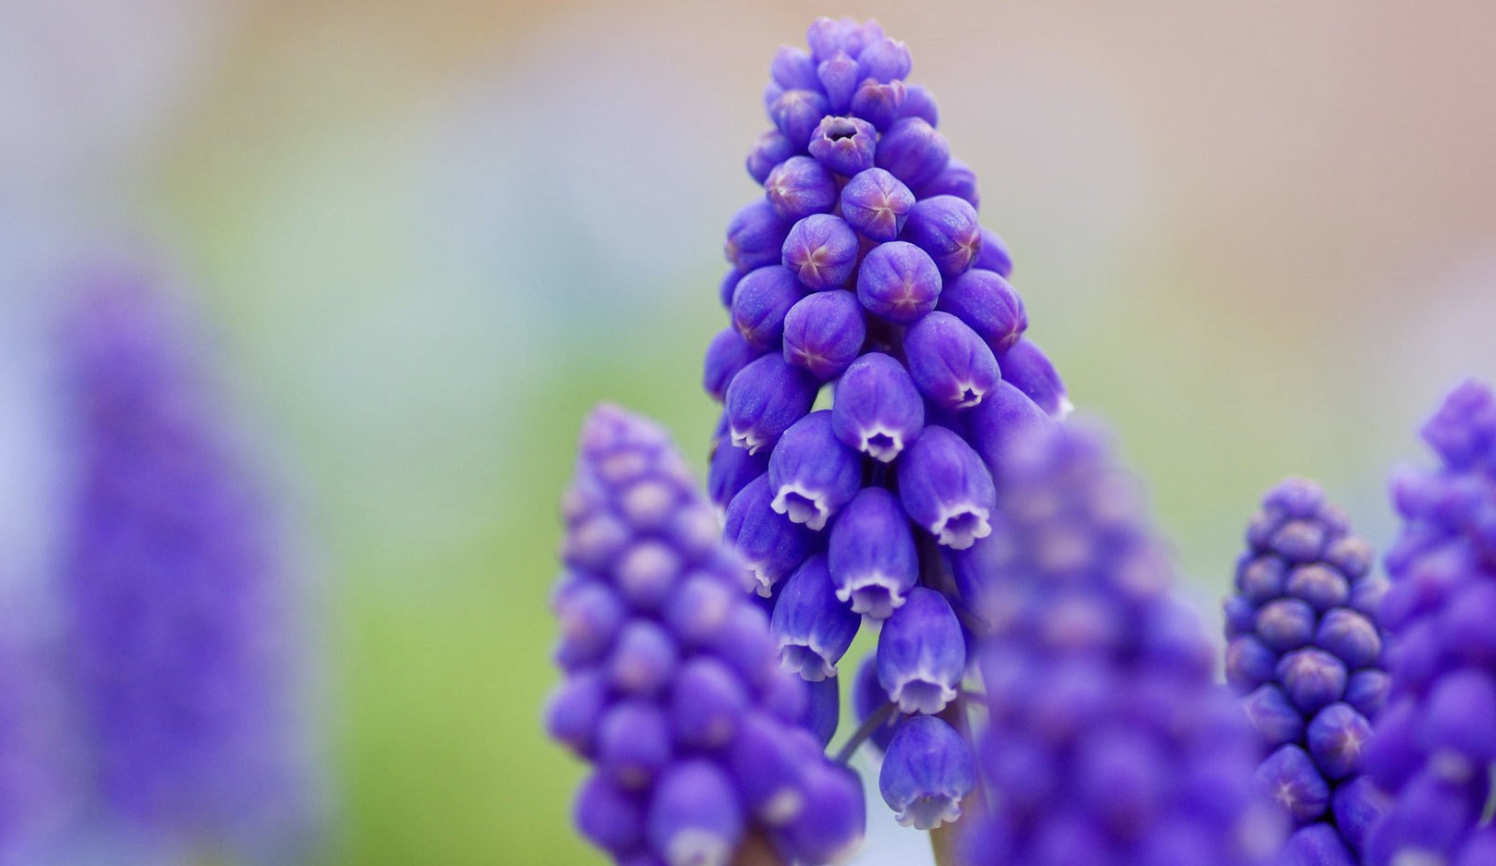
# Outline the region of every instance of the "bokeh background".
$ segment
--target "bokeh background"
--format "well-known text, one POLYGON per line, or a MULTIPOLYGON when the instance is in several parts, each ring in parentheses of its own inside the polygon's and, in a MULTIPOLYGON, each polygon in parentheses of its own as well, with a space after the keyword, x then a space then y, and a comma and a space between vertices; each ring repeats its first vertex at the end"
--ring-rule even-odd
MULTIPOLYGON (((605 398, 661 418, 700 467, 715 411, 698 386, 700 352, 724 319, 715 299, 726 219, 755 193, 741 159, 765 121, 759 99, 771 53, 820 14, 874 16, 913 49, 916 79, 935 94, 953 150, 979 173, 985 221, 1008 239, 1035 337, 1058 363, 1081 410, 1107 418, 1151 495, 1207 618, 1226 585, 1243 521, 1264 488, 1290 471, 1318 476, 1380 545, 1395 531, 1383 491, 1390 465, 1421 458, 1414 428, 1459 377, 1496 378, 1496 107, 1490 96, 1496 5, 1469 0, 1424 4, 1338 0, 1203 4, 1186 0, 814 4, 801 2, 342 0, 63 0, 0 3, 0 549, 8 581, 44 580, 52 467, 43 384, 58 268, 81 257, 125 255, 169 272, 204 312, 227 386, 278 480, 303 550, 316 721, 331 821, 327 864, 600 864, 568 828, 570 795, 583 770, 538 731, 553 629, 545 604, 559 532, 555 509, 581 415, 605 398)), ((892 825, 874 794, 875 863, 918 863, 923 840, 892 825)))

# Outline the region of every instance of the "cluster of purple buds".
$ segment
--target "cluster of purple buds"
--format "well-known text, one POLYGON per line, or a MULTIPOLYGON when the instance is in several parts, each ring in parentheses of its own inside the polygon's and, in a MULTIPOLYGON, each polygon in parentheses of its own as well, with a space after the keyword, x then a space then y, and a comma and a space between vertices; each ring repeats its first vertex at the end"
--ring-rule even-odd
POLYGON ((1221 866, 1261 862, 1277 850, 1281 823, 1254 791, 1253 774, 1260 752, 1254 735, 1229 692, 1214 681, 1212 651, 1194 616, 1168 595, 1173 569, 1145 522, 1142 501, 1131 479, 1116 467, 1101 436, 1083 427, 1065 425, 1013 445, 999 466, 998 527, 955 565, 989 631, 979 661, 990 718, 977 755, 990 800, 990 815, 977 823, 966 847, 970 866, 1139 866, 1221 866))
POLYGON ((1480 383, 1468 382, 1455 390, 1421 432, 1443 463, 1437 469, 1400 471, 1393 484, 1394 505, 1404 521, 1402 534, 1385 559, 1392 582, 1380 606, 1381 623, 1388 635, 1385 657, 1392 684, 1365 763, 1368 774, 1393 797, 1385 819, 1370 834, 1365 862, 1374 866, 1429 864, 1461 866, 1496 863, 1496 829, 1490 821, 1491 766, 1496 760, 1496 396, 1480 383))
POLYGON ((143 278, 106 273, 84 281, 76 313, 67 321, 66 410, 80 468, 65 539, 61 594, 70 622, 68 657, 80 705, 80 751, 93 785, 83 796, 102 820, 149 839, 145 844, 227 855, 240 854, 285 859, 310 841, 310 794, 297 761, 285 589, 261 495, 211 404, 184 315, 143 278))
POLYGON ((1371 546, 1352 532, 1344 511, 1326 501, 1320 486, 1303 478, 1289 478, 1270 490, 1247 530, 1248 549, 1237 562, 1234 594, 1226 601, 1227 679, 1237 691, 1267 753, 1258 773, 1259 783, 1298 828, 1288 841, 1281 861, 1287 866, 1354 866, 1360 862, 1367 834, 1385 809, 1385 798, 1363 771, 1374 722, 1386 699, 1389 679, 1382 663, 1383 637, 1376 624, 1376 610, 1388 585, 1371 571, 1371 546))
MULTIPOLYGON (((719 523, 663 430, 614 406, 596 408, 584 426, 573 484, 565 497, 564 572, 552 599, 563 633, 556 657, 567 678, 553 693, 546 716, 550 733, 596 766, 576 800, 575 821, 585 836, 626 866, 726 866, 745 845, 768 845, 788 860, 814 865, 844 858, 861 840, 864 809, 859 779, 823 756, 824 741, 812 732, 827 706, 799 678, 781 671, 767 616, 740 585, 743 563, 719 538, 719 523)), ((805 594, 809 605, 826 589, 809 578, 783 592, 805 594)), ((825 583, 825 556, 799 569, 825 583)), ((797 656, 812 673, 820 670, 812 651, 797 656)), ((818 625, 795 622, 796 630, 820 630, 818 625)))
POLYGON ((904 43, 885 37, 879 24, 822 18, 808 32, 809 51, 783 46, 774 57, 765 103, 774 127, 760 136, 747 158, 747 170, 766 192, 732 218, 725 245, 732 269, 721 285, 731 324, 713 339, 706 354, 704 384, 725 406, 711 456, 708 488, 725 517, 725 536, 747 561, 746 583, 768 602, 782 663, 836 699, 836 666, 864 621, 880 628, 876 660, 877 708, 891 704, 882 786, 885 797, 904 823, 930 829, 955 818, 972 782, 970 751, 940 714, 957 701, 969 654, 958 599, 945 560, 993 531, 995 496, 991 465, 1015 431, 1062 415, 1068 408, 1063 385, 1045 355, 1023 336, 1028 323, 1022 301, 1008 281, 1012 264, 999 236, 980 225, 974 173, 952 155, 926 89, 906 81, 911 63, 904 43))

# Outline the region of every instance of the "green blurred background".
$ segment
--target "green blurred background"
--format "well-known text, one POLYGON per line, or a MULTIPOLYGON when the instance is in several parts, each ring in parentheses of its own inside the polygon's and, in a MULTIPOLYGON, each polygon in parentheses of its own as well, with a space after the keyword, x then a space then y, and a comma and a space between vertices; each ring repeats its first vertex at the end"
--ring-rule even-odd
MULTIPOLYGON (((943 131, 981 179, 984 221, 1008 239, 1036 338, 1058 362, 1080 409, 1107 418, 1142 476, 1207 616, 1225 587, 1242 523, 1262 490, 1289 471, 1318 476, 1379 544, 1394 531, 1382 488, 1393 461, 1420 458, 1413 428, 1461 375, 1496 377, 1496 104, 1488 97, 1496 6, 1479 2, 1201 3, 1185 0, 906 3, 472 2, 457 0, 73 0, 0 6, 0 283, 17 359, 50 315, 45 275, 60 262, 107 249, 168 267, 207 309, 237 402, 281 475, 305 545, 319 674, 316 701, 334 821, 327 862, 342 864, 566 864, 602 862, 568 830, 569 798, 583 770, 538 731, 553 629, 545 604, 558 538, 556 507, 580 417, 595 400, 612 399, 664 420, 700 467, 715 413, 699 386, 699 354, 724 317, 715 300, 723 225, 755 192, 741 159, 765 121, 759 99, 771 53, 821 13, 874 16, 914 51, 915 75, 940 101, 943 131)), ((920 838, 893 826, 878 804, 869 863, 919 863, 920 838)), ((0 459, 39 485, 18 437, 0 459)), ((26 394, 25 363, 14 363, 7 386, 26 394)))

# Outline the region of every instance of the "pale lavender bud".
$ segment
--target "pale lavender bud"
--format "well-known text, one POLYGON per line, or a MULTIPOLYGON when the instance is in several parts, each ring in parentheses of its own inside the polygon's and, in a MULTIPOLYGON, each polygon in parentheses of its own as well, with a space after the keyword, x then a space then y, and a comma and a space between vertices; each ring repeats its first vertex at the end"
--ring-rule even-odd
POLYGON ((932 127, 937 127, 939 118, 936 102, 924 86, 916 84, 906 84, 905 98, 900 117, 919 117, 923 119, 932 127))
POLYGON ((894 81, 883 84, 868 80, 861 82, 853 94, 850 105, 853 114, 868 121, 881 131, 887 133, 900 117, 905 97, 905 87, 901 81, 894 81))
POLYGON ((854 228, 872 240, 883 242, 895 240, 904 228, 907 216, 916 203, 915 196, 903 183, 885 170, 878 168, 868 168, 855 175, 841 191, 841 205, 843 218, 854 228))
POLYGON ((911 324, 935 308, 941 289, 942 279, 936 264, 926 252, 912 244, 900 240, 879 245, 867 254, 857 272, 857 295, 864 307, 884 320, 897 324, 911 324))
POLYGON ((648 811, 648 837, 654 852, 670 866, 728 866, 744 832, 744 824, 740 806, 728 777, 711 761, 696 759, 673 765, 664 775, 653 792, 648 811))
POLYGON ((851 106, 853 95, 860 80, 857 61, 844 52, 839 51, 835 55, 822 60, 817 67, 817 76, 826 94, 831 111, 839 115, 846 113, 851 106))
POLYGON ((816 73, 816 64, 805 50, 785 45, 776 50, 770 66, 770 74, 774 82, 786 90, 818 90, 820 86, 816 73))
POLYGON ((839 191, 831 169, 809 156, 791 156, 775 167, 770 173, 765 184, 766 197, 777 215, 788 221, 794 221, 813 214, 830 212, 837 203, 839 191))
POLYGON ((806 148, 814 131, 823 117, 829 113, 829 106, 824 95, 814 90, 802 89, 787 89, 774 100, 769 112, 770 118, 791 143, 801 152, 806 148))
POLYGON ((763 132, 756 139, 745 160, 746 169, 755 182, 764 184, 775 167, 787 160, 796 154, 796 147, 781 133, 776 129, 763 132))
POLYGON ((820 290, 840 288, 848 282, 856 269, 860 246, 856 233, 842 218, 829 214, 819 213, 800 219, 791 229, 783 246, 783 265, 795 273, 801 283, 814 290, 820 290))
POLYGON ((909 51, 904 42, 887 38, 882 38, 867 45, 857 56, 860 75, 865 79, 869 78, 881 83, 907 78, 912 65, 909 51))
MULTIPOLYGON (((854 294, 842 290, 813 293, 801 299, 790 310, 784 319, 783 356, 788 363, 806 370, 823 382, 836 378, 858 357, 867 336, 863 310, 854 294)), ((712 357, 708 355, 708 381, 712 382, 712 357)))
MULTIPOLYGON (((873 121, 884 133, 877 146, 876 165, 885 169, 912 188, 917 188, 936 177, 946 166, 950 158, 950 147, 944 136, 921 117, 906 117, 887 126, 873 121)), ((857 99, 871 86, 865 81, 854 100, 855 112, 857 99)))

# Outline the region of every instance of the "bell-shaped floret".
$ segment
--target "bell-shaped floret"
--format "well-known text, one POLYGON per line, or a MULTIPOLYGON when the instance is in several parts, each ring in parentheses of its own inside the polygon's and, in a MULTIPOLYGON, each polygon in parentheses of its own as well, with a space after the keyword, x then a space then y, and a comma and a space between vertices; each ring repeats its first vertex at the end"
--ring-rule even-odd
POLYGON ((879 776, 880 792, 901 825, 921 830, 931 830, 956 821, 961 817, 961 801, 974 789, 976 778, 975 761, 969 745, 950 725, 938 718, 928 715, 911 718, 899 727, 887 749, 879 776))
POLYGON ((976 540, 987 536, 991 530, 990 518, 995 504, 995 492, 991 475, 976 452, 957 434, 943 427, 931 426, 923 432, 900 461, 898 474, 901 501, 914 522, 932 534, 940 544, 958 550, 969 548, 976 540))
POLYGON ((938 268, 927 253, 915 245, 902 241, 882 243, 868 253, 857 270, 857 298, 869 312, 891 323, 905 325, 911 324, 934 309, 938 301, 942 283, 938 268))
POLYGON ((905 604, 895 611, 885 623, 879 637, 877 653, 879 682, 904 713, 939 713, 948 703, 956 698, 966 659, 965 644, 959 621, 945 598, 936 591, 917 586, 909 592, 905 604))
MULTIPOLYGON (((814 293, 803 298, 791 308, 784 321, 783 356, 788 363, 806 370, 823 382, 839 376, 857 357, 867 336, 863 310, 851 292, 829 291, 814 293)), ((711 370, 711 357, 709 353, 707 366, 711 370)))
POLYGON ((833 431, 842 442, 884 463, 890 463, 920 435, 925 423, 925 404, 907 370, 897 361, 883 353, 869 352, 850 364, 835 386, 832 413, 833 431))
POLYGON ((996 387, 1001 378, 997 362, 990 348, 977 334, 954 315, 936 311, 928 314, 910 327, 905 336, 905 348, 908 367, 917 387, 936 405, 951 410, 967 409, 982 402, 985 395, 996 387))
POLYGON ((908 517, 895 495, 879 486, 860 490, 845 508, 830 533, 828 555, 830 576, 835 586, 836 597, 854 612, 878 620, 885 619, 904 603, 907 593, 918 583, 918 556, 908 517))
POLYGON ((860 618, 838 596, 827 568, 827 556, 818 554, 811 557, 786 581, 777 598, 770 625, 771 635, 777 644, 782 668, 815 683, 837 675, 836 664, 849 648, 859 628, 860 618))
POLYGON ((785 515, 793 522, 818 531, 824 528, 833 515, 857 493, 862 479, 862 459, 860 454, 840 441, 833 432, 831 410, 820 410, 804 417, 787 430, 775 447, 769 461, 769 482, 773 495, 771 506, 775 512, 785 515))
POLYGON ((805 371, 787 364, 778 353, 761 357, 747 365, 735 375, 726 392, 725 412, 733 445, 753 453, 772 447, 789 427, 809 412, 820 384, 805 371))

